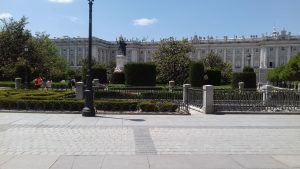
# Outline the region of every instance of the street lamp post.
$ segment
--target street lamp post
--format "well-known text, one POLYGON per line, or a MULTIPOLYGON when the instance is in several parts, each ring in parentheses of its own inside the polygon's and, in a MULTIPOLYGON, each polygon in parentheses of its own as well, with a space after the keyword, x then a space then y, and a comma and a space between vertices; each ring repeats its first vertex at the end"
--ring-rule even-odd
POLYGON ((86 90, 84 91, 85 95, 85 106, 82 111, 82 116, 89 117, 94 117, 95 115, 95 110, 93 104, 94 100, 93 99, 92 78, 93 78, 92 73, 91 65, 92 49, 92 7, 94 0, 88 0, 89 6, 89 34, 88 53, 88 68, 86 78, 86 90))
MULTIPOLYGON (((27 61, 26 63, 25 67, 26 65, 25 70, 25 77, 24 81, 25 85, 25 88, 28 89, 28 72, 27 68, 28 70, 27 61)), ((25 45, 24 50, 26 57, 28 56, 28 52, 29 50, 27 45, 26 47, 25 45)))

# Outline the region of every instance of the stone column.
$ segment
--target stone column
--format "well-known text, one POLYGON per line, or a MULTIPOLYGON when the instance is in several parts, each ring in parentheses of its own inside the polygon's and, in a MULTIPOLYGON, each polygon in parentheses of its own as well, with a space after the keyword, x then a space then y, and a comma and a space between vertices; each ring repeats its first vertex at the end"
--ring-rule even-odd
MULTIPOLYGON (((242 48, 242 63, 241 65, 242 71, 245 66, 245 48, 242 48)), ((248 66, 248 65, 247 64, 247 66, 248 66)))
POLYGON ((240 92, 244 90, 244 84, 246 83, 242 82, 240 82, 238 83, 239 89, 240 92))
POLYGON ((169 92, 173 92, 174 86, 175 88, 175 81, 169 81, 169 92))
POLYGON ((188 103, 188 89, 191 88, 191 84, 184 84, 183 87, 183 103, 186 104, 188 103))
POLYGON ((270 100, 270 95, 272 91, 272 86, 270 85, 265 85, 261 88, 263 88, 263 104, 266 105, 267 105, 270 100))
POLYGON ((226 64, 226 48, 224 48, 224 56, 223 60, 226 64))
POLYGON ((288 63, 291 57, 292 49, 290 48, 293 48, 289 46, 288 48, 287 46, 287 61, 284 63, 288 63))
POLYGON ((214 102, 213 98, 214 92, 214 86, 210 85, 207 85, 203 86, 203 107, 202 109, 205 114, 209 114, 214 113, 214 108, 213 106, 214 102))
POLYGON ((20 89, 21 87, 21 80, 23 79, 19 78, 15 78, 15 89, 20 89))
POLYGON ((76 98, 79 99, 83 99, 83 94, 84 88, 83 90, 84 83, 82 82, 76 82, 76 98))
POLYGON ((254 50, 255 49, 251 48, 251 62, 250 60, 251 67, 254 67, 254 50))
POLYGON ((233 54, 232 65, 233 72, 235 72, 235 47, 233 50, 233 54))
POLYGON ((276 47, 275 56, 275 63, 274 67, 277 67, 279 64, 279 47, 276 47))
POLYGON ((267 55, 266 50, 267 50, 266 47, 262 47, 261 49, 260 56, 260 68, 267 68, 267 64, 266 61, 267 63, 266 53, 267 55))

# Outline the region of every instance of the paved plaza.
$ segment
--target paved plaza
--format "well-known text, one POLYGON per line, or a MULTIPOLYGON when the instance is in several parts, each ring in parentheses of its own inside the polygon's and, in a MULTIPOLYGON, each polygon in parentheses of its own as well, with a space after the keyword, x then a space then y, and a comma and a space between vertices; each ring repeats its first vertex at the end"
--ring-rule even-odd
POLYGON ((89 118, 85 118, 78 114, 57 114, 0 112, 0 169, 97 169, 142 169, 146 168, 157 169, 189 169, 214 168, 300 168, 300 115, 204 115, 178 116, 106 115, 89 118))

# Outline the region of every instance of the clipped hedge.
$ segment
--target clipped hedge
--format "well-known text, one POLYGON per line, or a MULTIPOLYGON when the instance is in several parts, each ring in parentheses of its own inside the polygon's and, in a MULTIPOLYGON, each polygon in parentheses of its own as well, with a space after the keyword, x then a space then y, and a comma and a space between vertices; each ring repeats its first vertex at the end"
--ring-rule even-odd
POLYGON ((207 70, 206 73, 207 77, 206 84, 211 85, 219 86, 221 83, 221 71, 217 70, 207 70))
POLYGON ((96 91, 94 95, 95 98, 98 99, 110 98, 113 99, 137 99, 138 95, 139 94, 126 92, 118 91, 96 91))
POLYGON ((7 87, 14 88, 15 86, 15 82, 9 81, 0 81, 0 87, 7 87))
POLYGON ((125 73, 123 72, 114 72, 111 77, 111 83, 114 84, 125 84, 125 73))
POLYGON ((178 107, 178 105, 174 103, 170 102, 162 102, 148 101, 144 101, 139 104, 140 111, 141 110, 143 112, 176 112, 176 111, 178 107))
POLYGON ((238 88, 238 83, 240 82, 244 82, 244 88, 248 88, 249 89, 254 88, 252 89, 256 88, 256 74, 253 72, 244 72, 242 73, 233 73, 232 86, 233 90, 234 89, 238 88))
POLYGON ((193 88, 194 87, 199 87, 203 86, 204 82, 204 66, 202 62, 195 62, 191 63, 190 67, 189 76, 190 82, 193 88))
POLYGON ((17 110, 36 110, 51 111, 55 111, 59 110, 64 111, 80 111, 82 110, 84 106, 84 102, 80 100, 25 100, 7 99, 0 99, 0 109, 17 110))
POLYGON ((97 110, 114 111, 134 111, 138 110, 138 105, 139 101, 125 100, 102 100, 98 101, 95 101, 95 106, 97 110))
POLYGON ((155 86, 156 84, 156 67, 154 64, 146 63, 128 63, 130 64, 126 64, 124 70, 125 68, 125 83, 126 85, 139 86, 155 86))
POLYGON ((94 79, 99 79, 99 83, 102 84, 106 84, 108 82, 107 79, 107 70, 104 68, 100 66, 95 66, 92 68, 93 70, 94 79))
POLYGON ((141 93, 140 97, 143 99, 151 99, 162 100, 166 99, 181 100, 183 96, 181 95, 183 95, 181 91, 170 92, 166 91, 160 91, 158 92, 145 92, 141 93))
POLYGON ((254 72, 254 69, 251 67, 247 66, 243 68, 243 72, 254 72))

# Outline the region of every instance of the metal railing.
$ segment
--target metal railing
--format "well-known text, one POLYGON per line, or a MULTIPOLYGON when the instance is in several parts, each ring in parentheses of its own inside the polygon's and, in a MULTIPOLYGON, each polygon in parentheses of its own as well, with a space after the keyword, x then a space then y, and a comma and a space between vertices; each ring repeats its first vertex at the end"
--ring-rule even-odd
POLYGON ((286 91, 278 90, 273 90, 269 91, 265 90, 245 90, 241 91, 237 90, 214 90, 214 110, 217 112, 267 112, 271 113, 282 112, 300 112, 300 92, 293 90, 286 91))
POLYGON ((199 88, 188 88, 187 91, 188 98, 187 101, 188 106, 193 106, 197 108, 201 109, 203 105, 203 89, 199 88))

